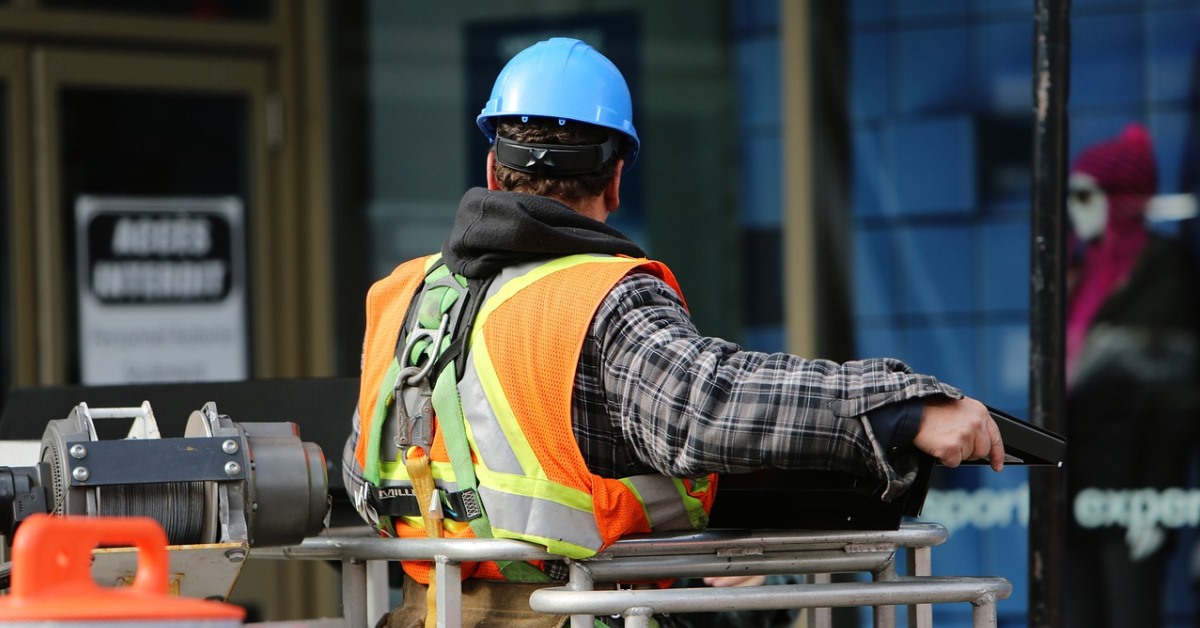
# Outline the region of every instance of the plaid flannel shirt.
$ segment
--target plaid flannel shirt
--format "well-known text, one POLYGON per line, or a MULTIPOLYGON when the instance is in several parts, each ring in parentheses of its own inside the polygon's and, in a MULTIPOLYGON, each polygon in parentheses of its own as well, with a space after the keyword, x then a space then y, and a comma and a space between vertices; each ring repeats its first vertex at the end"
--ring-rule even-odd
MULTIPOLYGON (((905 491, 915 477, 916 461, 912 455, 896 455, 875 439, 868 414, 888 405, 937 394, 958 398, 962 393, 928 375, 915 374, 900 361, 885 358, 840 363, 806 359, 790 354, 743 351, 735 343, 699 335, 678 295, 658 277, 635 272, 618 283, 601 304, 584 341, 574 385, 573 422, 576 439, 590 470, 600 476, 616 477, 655 472, 677 477, 694 477, 713 472, 744 472, 768 468, 825 469, 872 475, 888 482, 885 499, 905 491)), ((345 485, 361 514, 371 520, 362 498, 364 482, 352 456, 359 436, 357 416, 343 456, 345 485)))

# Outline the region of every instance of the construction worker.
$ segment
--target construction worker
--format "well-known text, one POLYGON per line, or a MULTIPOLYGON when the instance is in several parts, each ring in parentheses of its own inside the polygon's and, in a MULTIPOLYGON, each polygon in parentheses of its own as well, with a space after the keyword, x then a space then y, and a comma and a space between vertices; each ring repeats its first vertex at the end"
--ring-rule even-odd
MULTIPOLYGON (((486 158, 487 188, 467 190, 441 253, 406 262, 371 288, 368 298, 360 399, 343 463, 346 486, 360 513, 386 536, 499 537, 535 542, 566 558, 586 558, 627 534, 705 528, 718 474, 774 468, 839 470, 884 480, 886 500, 903 493, 912 482, 920 454, 932 455, 948 466, 986 457, 997 471, 1003 465, 1003 447, 997 427, 982 404, 893 358, 839 363, 755 352, 697 333, 671 271, 604 221, 619 207, 622 175, 635 164, 640 147, 627 86, 619 70, 599 52, 577 39, 553 38, 519 52, 502 70, 476 122, 493 145, 486 158)), ((463 624, 558 626, 566 619, 535 613, 527 607, 530 591, 566 577, 563 563, 463 564, 463 624)), ((380 625, 416 627, 434 616, 429 563, 405 561, 404 604, 380 625)))

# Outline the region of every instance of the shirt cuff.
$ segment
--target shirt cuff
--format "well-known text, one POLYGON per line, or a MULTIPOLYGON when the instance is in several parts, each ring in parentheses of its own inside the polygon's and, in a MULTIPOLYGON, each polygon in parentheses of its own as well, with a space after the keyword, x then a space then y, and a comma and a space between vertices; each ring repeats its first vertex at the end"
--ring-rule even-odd
POLYGON ((867 417, 876 438, 883 450, 890 454, 903 451, 911 446, 919 428, 924 406, 924 399, 911 399, 883 406, 870 412, 867 417))

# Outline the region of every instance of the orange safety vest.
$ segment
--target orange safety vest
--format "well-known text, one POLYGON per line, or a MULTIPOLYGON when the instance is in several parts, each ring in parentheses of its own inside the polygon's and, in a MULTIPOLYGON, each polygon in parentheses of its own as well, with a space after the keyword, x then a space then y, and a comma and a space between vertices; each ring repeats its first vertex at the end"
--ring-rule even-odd
MULTIPOLYGON (((632 271, 651 272, 679 292, 679 286, 667 266, 651 260, 591 255, 577 255, 505 269, 494 281, 472 327, 467 366, 459 384, 480 495, 495 537, 520 539, 545 545, 551 552, 574 558, 589 557, 625 535, 662 530, 703 530, 715 495, 716 475, 688 481, 652 474, 618 479, 595 476, 588 469, 573 434, 571 408, 575 374, 583 342, 598 306, 617 282, 632 271), (486 439, 486 446, 477 446, 475 439, 486 439)), ((378 452, 372 453, 391 396, 397 341, 412 299, 419 291, 427 271, 440 263, 436 255, 405 263, 370 289, 359 405, 360 429, 355 458, 369 481, 385 487, 411 487, 403 464, 378 459, 378 452)), ((436 430, 430 453, 436 485, 447 492, 455 489, 442 429, 436 430)), ((381 530, 386 536, 425 537, 421 517, 381 517, 381 530)), ((463 577, 502 578, 494 563, 463 565, 463 577)), ((406 560, 403 567, 415 580, 428 583, 430 563, 406 560)), ((467 523, 446 518, 444 537, 474 537, 467 523)))

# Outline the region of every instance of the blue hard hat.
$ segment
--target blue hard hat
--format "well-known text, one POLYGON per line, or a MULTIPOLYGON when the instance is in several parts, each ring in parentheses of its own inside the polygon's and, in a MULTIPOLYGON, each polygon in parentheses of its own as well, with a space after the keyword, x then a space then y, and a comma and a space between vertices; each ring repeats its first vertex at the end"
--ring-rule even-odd
POLYGON ((631 148, 625 157, 625 169, 635 161, 640 147, 640 141, 632 121, 632 102, 628 87, 621 73, 611 61, 586 43, 572 38, 552 38, 525 49, 512 58, 498 75, 489 98, 477 118, 477 124, 491 142, 495 141, 496 134, 494 117, 533 116, 575 121, 613 129, 629 137, 631 148))

